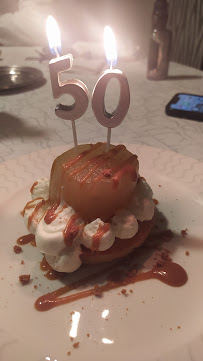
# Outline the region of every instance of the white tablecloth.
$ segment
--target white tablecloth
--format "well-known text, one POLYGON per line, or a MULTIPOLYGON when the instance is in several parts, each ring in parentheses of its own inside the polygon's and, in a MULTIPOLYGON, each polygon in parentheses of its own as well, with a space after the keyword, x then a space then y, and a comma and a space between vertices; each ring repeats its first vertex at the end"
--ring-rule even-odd
MULTIPOLYGON (((168 117, 165 113, 165 106, 175 93, 182 92, 197 94, 202 94, 203 88, 203 75, 201 71, 178 64, 170 63, 169 78, 163 81, 150 81, 146 79, 146 60, 131 60, 118 62, 118 67, 125 73, 129 81, 131 96, 131 102, 128 114, 120 126, 112 130, 112 143, 123 143, 144 144, 154 147, 171 150, 198 160, 203 161, 203 122, 192 121, 183 119, 168 117)), ((59 145, 73 143, 71 123, 56 117, 54 110, 58 100, 53 100, 49 76, 48 61, 40 62, 36 60, 26 60, 26 57, 37 57, 36 48, 6 47, 2 49, 0 66, 7 65, 31 66, 40 69, 47 81, 45 85, 37 89, 13 95, 0 95, 0 162, 38 150, 59 145)), ((78 143, 86 143, 98 141, 106 141, 106 129, 97 122, 93 114, 90 101, 88 109, 84 116, 76 121, 78 143)), ((77 77, 87 85, 90 95, 98 78, 105 60, 85 60, 79 59, 79 65, 83 64, 84 68, 75 68, 78 74, 68 74, 68 78, 77 77)), ((116 104, 117 94, 113 92, 108 92, 108 103, 116 104)))

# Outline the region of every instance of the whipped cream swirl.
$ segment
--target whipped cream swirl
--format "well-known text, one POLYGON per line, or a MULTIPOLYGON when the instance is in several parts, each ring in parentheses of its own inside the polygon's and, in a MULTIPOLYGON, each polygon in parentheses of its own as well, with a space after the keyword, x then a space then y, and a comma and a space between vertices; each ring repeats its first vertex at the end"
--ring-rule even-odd
POLYGON ((27 203, 24 210, 24 221, 26 226, 30 232, 35 234, 36 243, 41 252, 45 253, 46 260, 54 270, 61 272, 72 272, 79 268, 81 264, 80 253, 81 255, 81 244, 93 251, 104 251, 110 248, 115 242, 115 238, 126 239, 132 238, 137 232, 139 228, 139 221, 151 220, 154 214, 154 210, 155 206, 152 198, 153 194, 151 188, 144 179, 140 177, 135 188, 133 196, 126 209, 117 210, 108 224, 98 218, 91 222, 85 225, 84 222, 72 207, 68 206, 64 201, 59 204, 50 205, 48 198, 49 196, 49 183, 47 178, 43 178, 34 183, 31 190, 33 200, 27 203))

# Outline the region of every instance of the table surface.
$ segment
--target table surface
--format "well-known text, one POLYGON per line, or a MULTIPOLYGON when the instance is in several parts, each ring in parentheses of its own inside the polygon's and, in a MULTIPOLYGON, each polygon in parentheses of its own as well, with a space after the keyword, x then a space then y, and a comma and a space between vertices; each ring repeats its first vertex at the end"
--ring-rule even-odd
MULTIPOLYGON (((122 59, 117 65, 126 75, 130 85, 131 99, 130 107, 126 117, 120 126, 112 130, 112 143, 122 143, 143 144, 153 147, 164 149, 168 149, 203 162, 203 122, 194 121, 170 117, 165 114, 165 106, 176 93, 183 92, 197 94, 202 94, 203 88, 203 75, 201 71, 175 63, 170 63, 168 79, 163 81, 150 81, 146 79, 146 60, 122 59)), ((43 72, 46 83, 37 89, 15 94, 0 95, 0 162, 43 149, 73 143, 71 122, 56 117, 54 111, 57 101, 53 99, 49 76, 48 61, 39 62, 31 57, 36 57, 38 48, 22 47, 1 47, 1 66, 8 65, 31 66, 39 69, 43 72)), ((106 141, 106 129, 99 124, 95 118, 91 106, 91 100, 84 116, 76 121, 77 134, 79 143, 89 143, 97 141, 106 141)), ((74 77, 83 81, 88 87, 90 95, 101 72, 105 68, 103 59, 76 59, 72 71, 66 76, 70 79, 74 77)), ((118 92, 111 91, 116 85, 112 83, 106 97, 107 108, 115 105, 118 98, 118 92)), ((60 102, 67 102, 65 98, 60 98, 60 102)))

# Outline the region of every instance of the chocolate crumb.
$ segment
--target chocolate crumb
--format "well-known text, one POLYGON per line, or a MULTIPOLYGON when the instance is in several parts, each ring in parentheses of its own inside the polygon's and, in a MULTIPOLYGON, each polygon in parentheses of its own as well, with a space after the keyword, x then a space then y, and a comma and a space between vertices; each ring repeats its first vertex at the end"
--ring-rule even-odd
POLYGON ((159 204, 159 201, 157 199, 153 199, 154 204, 157 205, 159 204))
POLYGON ((191 255, 190 254, 189 251, 186 251, 185 254, 187 256, 191 255))
POLYGON ((160 184, 157 186, 162 187, 160 184))
POLYGON ((23 285, 25 285, 29 283, 30 279, 30 275, 20 275, 19 278, 20 283, 23 285))
POLYGON ((180 329, 182 327, 179 326, 176 328, 180 329))
POLYGON ((184 239, 188 234, 188 229, 186 228, 183 230, 181 230, 181 234, 184 239))
POLYGON ((68 353, 67 351, 67 355, 70 356, 71 354, 70 350, 68 353))
POLYGON ((22 248, 20 246, 16 245, 14 246, 13 247, 14 251, 17 255, 18 254, 22 252, 22 248))
POLYGON ((95 285, 94 289, 94 293, 96 297, 102 297, 103 293, 101 290, 101 288, 97 285, 95 285))
POLYGON ((133 290, 131 288, 130 293, 133 293, 133 290))
POLYGON ((91 334, 87 333, 87 337, 90 337, 90 335, 91 334))
POLYGON ((128 276, 128 277, 132 277, 136 275, 137 273, 136 267, 135 269, 133 265, 133 268, 129 271, 128 276))
POLYGON ((156 263, 156 267, 162 267, 164 265, 164 261, 162 260, 158 260, 156 263))
POLYGON ((172 328, 169 329, 172 330, 172 328))
POLYGON ((112 169, 104 169, 102 172, 102 174, 106 177, 111 177, 112 173, 112 169))
POLYGON ((73 341, 73 337, 70 337, 71 341, 73 341))
POLYGON ((24 260, 21 260, 21 264, 24 264, 25 263, 24 260))
POLYGON ((171 240, 174 236, 174 233, 169 229, 167 230, 162 232, 160 235, 161 240, 167 242, 171 240))
POLYGON ((37 289, 37 285, 34 285, 34 288, 37 289))
POLYGON ((81 343, 77 342, 73 344, 73 346, 75 349, 79 348, 79 344, 81 343))
POLYGON ((122 289, 121 292, 122 294, 126 295, 126 289, 122 289))
POLYGON ((168 252, 164 251, 161 253, 161 259, 165 261, 171 261, 172 260, 171 257, 170 258, 168 252))

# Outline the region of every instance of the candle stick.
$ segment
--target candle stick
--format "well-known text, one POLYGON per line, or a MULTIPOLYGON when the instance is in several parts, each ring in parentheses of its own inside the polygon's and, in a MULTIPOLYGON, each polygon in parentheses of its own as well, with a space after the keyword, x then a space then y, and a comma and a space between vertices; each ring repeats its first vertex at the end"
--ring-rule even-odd
POLYGON ((59 56, 60 46, 60 34, 59 29, 53 17, 49 16, 47 20, 47 33, 50 47, 51 51, 55 53, 56 57, 50 61, 49 66, 52 89, 53 97, 58 98, 63 95, 67 94, 71 95, 74 99, 74 103, 70 106, 61 104, 58 104, 55 109, 55 114, 59 117, 65 120, 71 120, 72 124, 73 137, 74 141, 74 145, 77 146, 77 135, 76 131, 75 120, 79 118, 86 112, 88 105, 89 97, 88 99, 89 94, 88 90, 85 84, 81 81, 76 79, 68 80, 64 81, 60 80, 60 74, 65 71, 71 69, 73 61, 73 57, 71 53, 64 56, 59 56))
POLYGON ((104 45, 106 53, 107 61, 110 65, 110 69, 104 71, 98 80, 93 91, 92 98, 92 108, 98 122, 104 126, 108 128, 107 133, 107 138, 106 151, 108 151, 110 146, 111 134, 111 128, 116 127, 121 124, 127 113, 129 107, 130 101, 130 94, 128 82, 126 77, 123 72, 118 69, 113 69, 113 66, 115 66, 117 61, 117 54, 115 38, 112 31, 110 27, 105 27, 104 32, 104 45), (120 88, 120 95, 118 105, 114 112, 110 114, 106 111, 105 106, 104 98, 106 89, 109 82, 112 78, 116 78, 119 82, 120 88))

